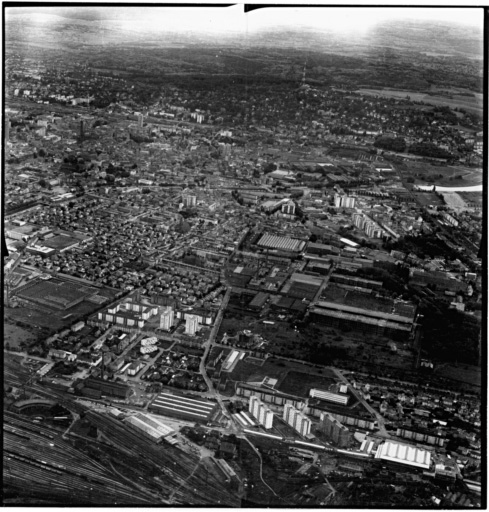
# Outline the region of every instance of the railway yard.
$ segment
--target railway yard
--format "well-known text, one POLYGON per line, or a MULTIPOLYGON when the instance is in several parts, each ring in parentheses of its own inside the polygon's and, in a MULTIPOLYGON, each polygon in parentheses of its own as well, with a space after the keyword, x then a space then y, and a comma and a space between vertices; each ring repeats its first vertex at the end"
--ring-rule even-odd
POLYGON ((158 503, 165 505, 204 505, 218 501, 224 506, 238 506, 240 501, 222 479, 222 475, 209 460, 199 458, 198 451, 186 451, 166 443, 158 445, 100 408, 89 410, 85 403, 75 400, 63 393, 33 382, 30 373, 13 358, 7 357, 5 362, 4 383, 7 388, 16 388, 22 393, 21 398, 49 399, 72 412, 72 421, 68 429, 57 426, 48 426, 46 422, 27 415, 6 410, 4 414, 4 499, 21 494, 28 500, 31 495, 36 501, 59 505, 79 504, 90 505, 146 505, 158 503), (82 419, 96 429, 96 438, 75 433, 73 426, 82 419))
POLYGON ((213 402, 174 396, 177 417, 167 417, 165 411, 155 414, 168 427, 168 433, 157 438, 126 420, 134 416, 147 418, 151 424, 150 409, 122 403, 118 400, 96 400, 78 398, 35 376, 26 361, 16 355, 5 353, 4 389, 8 390, 4 418, 4 502, 14 504, 22 494, 24 503, 47 504, 56 506, 91 505, 112 506, 116 505, 209 506, 333 506, 342 503, 349 491, 346 485, 351 482, 360 489, 366 477, 375 486, 387 486, 394 482, 397 486, 417 492, 426 484, 435 494, 440 483, 423 481, 417 473, 409 474, 383 465, 370 451, 378 448, 379 439, 367 431, 363 448, 341 447, 326 441, 317 429, 315 439, 296 436, 291 428, 276 420, 274 429, 267 432, 255 425, 236 429, 237 425, 213 423, 211 427, 202 420, 183 415, 185 408, 202 407, 214 408, 213 402))
POLYGON ((108 469, 72 446, 70 442, 63 439, 58 431, 45 427, 39 427, 13 414, 7 412, 4 417, 3 435, 4 451, 4 486, 11 492, 17 492, 38 497, 44 495, 48 499, 65 504, 71 503, 102 504, 128 503, 134 505, 149 504, 155 499, 151 492, 142 490, 108 469))

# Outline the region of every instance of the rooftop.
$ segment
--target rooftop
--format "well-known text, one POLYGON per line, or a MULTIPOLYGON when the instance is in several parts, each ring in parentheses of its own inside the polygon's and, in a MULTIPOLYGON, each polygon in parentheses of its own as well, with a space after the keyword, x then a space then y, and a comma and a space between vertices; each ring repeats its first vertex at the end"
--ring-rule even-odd
POLYGON ((430 469, 431 455, 429 451, 417 448, 413 446, 390 441, 386 441, 385 443, 379 446, 375 457, 379 459, 403 464, 425 469, 430 469))

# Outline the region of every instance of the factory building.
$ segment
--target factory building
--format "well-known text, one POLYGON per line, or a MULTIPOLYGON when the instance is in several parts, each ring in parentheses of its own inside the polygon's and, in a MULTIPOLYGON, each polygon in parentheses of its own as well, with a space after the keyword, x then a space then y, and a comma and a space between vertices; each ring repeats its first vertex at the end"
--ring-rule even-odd
POLYGON ((34 255, 44 257, 52 256, 57 251, 53 248, 46 247, 38 244, 32 244, 34 245, 27 246, 26 249, 27 252, 34 255))
POLYGON ((330 282, 340 285, 354 286, 355 287, 373 290, 381 290, 383 286, 383 282, 373 280, 365 279, 353 276, 345 275, 333 272, 330 277, 330 282))
POLYGON ((431 453, 426 450, 420 449, 414 446, 399 443, 392 441, 387 441, 378 447, 375 458, 383 461, 417 468, 426 470, 430 469, 431 461, 431 453))
POLYGON ((139 413, 132 416, 129 416, 123 421, 144 435, 157 443, 166 438, 176 433, 175 430, 169 427, 157 419, 145 414, 139 413))
POLYGON ((226 481, 231 484, 231 489, 238 490, 239 488, 240 479, 236 473, 225 460, 221 459, 216 459, 211 456, 211 460, 213 460, 216 465, 221 471, 226 481))
POLYGON ((347 405, 349 400, 349 395, 345 393, 336 393, 328 391, 325 391, 317 389, 311 389, 309 394, 311 398, 318 398, 318 399, 343 405, 347 405))
POLYGON ((267 234, 265 232, 262 236, 258 242, 257 246, 264 247, 274 249, 278 249, 283 251, 294 252, 301 252, 306 244, 306 241, 291 238, 267 234))
POLYGON ((232 350, 225 359, 222 364, 222 371, 229 372, 233 370, 236 365, 237 362, 242 359, 245 354, 246 353, 238 350, 232 350))
POLYGON ((382 336, 394 337, 401 340, 408 340, 414 325, 414 318, 411 316, 402 316, 398 314, 386 313, 379 311, 369 309, 350 306, 343 304, 325 301, 319 301, 316 306, 311 309, 311 320, 333 327, 345 327, 363 332, 374 334, 382 336))
POLYGON ((216 403, 194 397, 191 398, 183 395, 167 392, 161 392, 150 405, 149 408, 152 412, 162 415, 174 417, 205 423, 210 421, 216 410, 216 403))
POLYGON ((309 242, 307 246, 307 254, 312 254, 321 256, 334 255, 338 255, 342 252, 339 248, 332 245, 313 242, 309 242))
POLYGON ((127 385, 122 383, 116 382, 110 382, 98 378, 90 377, 83 381, 83 389, 89 389, 99 391, 101 395, 105 395, 114 396, 120 398, 126 399, 129 393, 130 389, 127 385))

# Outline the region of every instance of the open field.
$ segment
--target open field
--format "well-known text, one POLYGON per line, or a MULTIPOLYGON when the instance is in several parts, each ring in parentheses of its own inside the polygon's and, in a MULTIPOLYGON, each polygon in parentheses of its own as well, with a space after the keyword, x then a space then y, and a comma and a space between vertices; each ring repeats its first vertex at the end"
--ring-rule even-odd
POLYGON ((276 363, 265 361, 262 366, 258 366, 249 362, 246 360, 241 360, 236 365, 232 372, 228 373, 229 379, 238 382, 260 382, 266 377, 281 379, 287 372, 288 370, 283 362, 281 366, 276 363))
POLYGON ((64 320, 60 317, 67 315, 67 312, 63 312, 65 315, 60 315, 49 313, 42 311, 33 307, 28 307, 21 306, 14 308, 5 308, 5 313, 6 317, 10 318, 14 321, 19 321, 26 325, 31 326, 32 330, 41 329, 41 328, 46 329, 51 333, 57 330, 72 324, 76 317, 72 316, 69 317, 64 320))
POLYGON ((310 388, 317 388, 326 390, 337 381, 332 371, 330 370, 326 370, 327 374, 326 376, 319 376, 308 373, 293 371, 289 371, 286 377, 280 385, 277 390, 287 393, 299 396, 307 397, 310 388))
POLYGON ((479 192, 458 192, 457 194, 467 203, 476 203, 482 205, 483 203, 483 194, 479 192))
POLYGON ((58 235, 44 241, 44 245, 61 251, 62 250, 68 248, 74 244, 79 243, 79 239, 65 235, 58 235))
POLYGON ((445 187, 468 187, 482 184, 483 176, 482 169, 476 169, 458 166, 437 165, 433 165, 423 162, 402 162, 395 165, 401 173, 404 179, 413 178, 416 185, 433 185, 445 187))
POLYGON ((443 206, 444 202, 435 192, 431 192, 425 191, 427 192, 413 192, 413 194, 420 205, 426 207, 430 205, 435 206, 443 206))
POLYGON ((274 324, 264 324, 262 319, 247 315, 243 313, 235 311, 231 312, 227 311, 222 322, 218 333, 217 340, 221 340, 224 333, 233 336, 239 331, 246 329, 251 330, 252 333, 261 335, 268 342, 266 349, 272 353, 294 358, 301 358, 303 354, 300 348, 302 338, 300 333, 292 328, 288 322, 280 321, 274 318, 274 324))
POLYGON ((353 331, 345 332, 313 323, 295 329, 289 322, 277 320, 276 315, 271 318, 274 324, 264 324, 261 319, 236 311, 227 312, 221 325, 217 340, 220 341, 225 331, 229 335, 243 329, 249 329, 252 333, 261 335, 266 341, 265 350, 270 353, 278 356, 308 361, 322 366, 331 365, 360 369, 364 365, 372 369, 376 367, 383 370, 407 369, 412 367, 414 361, 413 356, 408 347, 397 343, 398 352, 392 352, 388 347, 389 339, 372 336, 353 331))
MULTIPOLYGON (((262 382, 265 377, 273 378, 278 380, 277 385, 274 387, 281 392, 306 396, 309 388, 320 384, 326 386, 336 381, 335 377, 333 372, 327 368, 319 368, 312 364, 278 360, 272 357, 259 365, 255 364, 248 358, 238 362, 232 372, 226 374, 231 382, 262 382)), ((234 385, 232 390, 234 394, 234 385)))
POLYGON ((45 281, 41 280, 33 281, 31 285, 20 291, 17 295, 27 304, 13 308, 7 308, 8 313, 13 319, 33 326, 44 327, 52 331, 71 325, 78 319, 90 315, 102 306, 88 300, 93 295, 102 296, 107 299, 105 303, 112 301, 118 291, 107 287, 99 288, 60 277, 45 281))
POLYGON ((446 204, 451 208, 457 209, 458 208, 463 208, 466 204, 464 200, 456 193, 451 193, 441 192, 441 194, 442 194, 446 204))
POLYGON ((24 342, 28 344, 31 342, 36 340, 37 338, 32 332, 22 327, 9 323, 4 323, 4 347, 8 343, 11 348, 15 348, 20 349, 20 343, 24 342))
POLYGON ((434 373, 437 375, 468 384, 480 388, 481 384, 481 368, 467 365, 460 365, 456 366, 447 364, 448 365, 440 365, 436 367, 434 373))
POLYGON ((247 442, 240 440, 239 450, 240 464, 247 479, 248 485, 246 499, 243 503, 242 507, 268 507, 289 507, 294 505, 294 501, 289 498, 290 494, 298 491, 306 482, 310 483, 310 479, 306 477, 300 480, 294 479, 293 475, 300 466, 300 463, 289 459, 288 454, 277 441, 255 437, 250 440, 261 451, 263 464, 261 465, 263 478, 269 487, 265 486, 260 477, 260 460, 247 442), (271 450, 283 452, 283 456, 270 456, 271 450))
POLYGON ((394 98, 405 99, 408 95, 412 101, 423 102, 437 106, 448 106, 451 108, 461 108, 474 113, 482 115, 483 101, 483 94, 474 93, 474 96, 467 96, 453 93, 449 96, 432 94, 427 94, 423 92, 419 93, 407 90, 389 89, 358 89, 356 92, 370 96, 379 96, 389 98, 394 98))

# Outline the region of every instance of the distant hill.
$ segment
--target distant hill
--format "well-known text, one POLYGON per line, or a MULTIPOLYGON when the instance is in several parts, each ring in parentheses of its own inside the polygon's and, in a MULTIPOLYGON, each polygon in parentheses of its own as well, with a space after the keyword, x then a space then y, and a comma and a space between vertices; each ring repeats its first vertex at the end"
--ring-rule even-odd
POLYGON ((178 25, 162 25, 159 18, 148 20, 147 13, 160 14, 165 11, 124 8, 57 8, 6 9, 5 24, 6 51, 13 46, 28 56, 34 47, 48 52, 51 59, 72 59, 75 55, 95 68, 116 70, 151 83, 168 75, 186 77, 193 73, 211 80, 213 76, 243 77, 260 79, 273 77, 280 80, 300 80, 305 66, 309 84, 333 85, 352 90, 362 87, 379 89, 390 88, 413 91, 428 91, 432 85, 463 88, 482 93, 482 32, 445 21, 422 21, 403 19, 368 24, 356 30, 346 24, 344 29, 336 29, 331 25, 323 28, 316 24, 314 28, 301 26, 264 24, 265 29, 253 28, 253 20, 259 19, 260 11, 240 15, 247 21, 239 34, 226 30, 220 33, 206 31, 209 23, 196 23, 196 15, 188 25, 184 16, 178 25))
POLYGON ((194 44, 198 40, 199 44, 256 47, 273 47, 315 50, 341 54, 363 56, 381 48, 391 48, 404 51, 446 55, 462 56, 481 59, 483 55, 483 32, 444 21, 395 20, 388 22, 383 20, 368 30, 340 32, 326 28, 311 28, 302 26, 270 27, 265 30, 253 30, 253 19, 260 17, 260 11, 241 15, 249 21, 243 24, 248 33, 231 34, 225 31, 221 34, 206 33, 205 23, 197 30, 183 25, 162 29, 153 23, 145 23, 140 10, 120 9, 105 7, 95 8, 56 8, 6 9, 6 21, 5 32, 7 40, 12 39, 33 43, 47 42, 52 43, 75 42, 88 45, 113 44, 136 42, 164 45, 168 43, 194 44), (132 11, 136 15, 131 19, 132 11))

